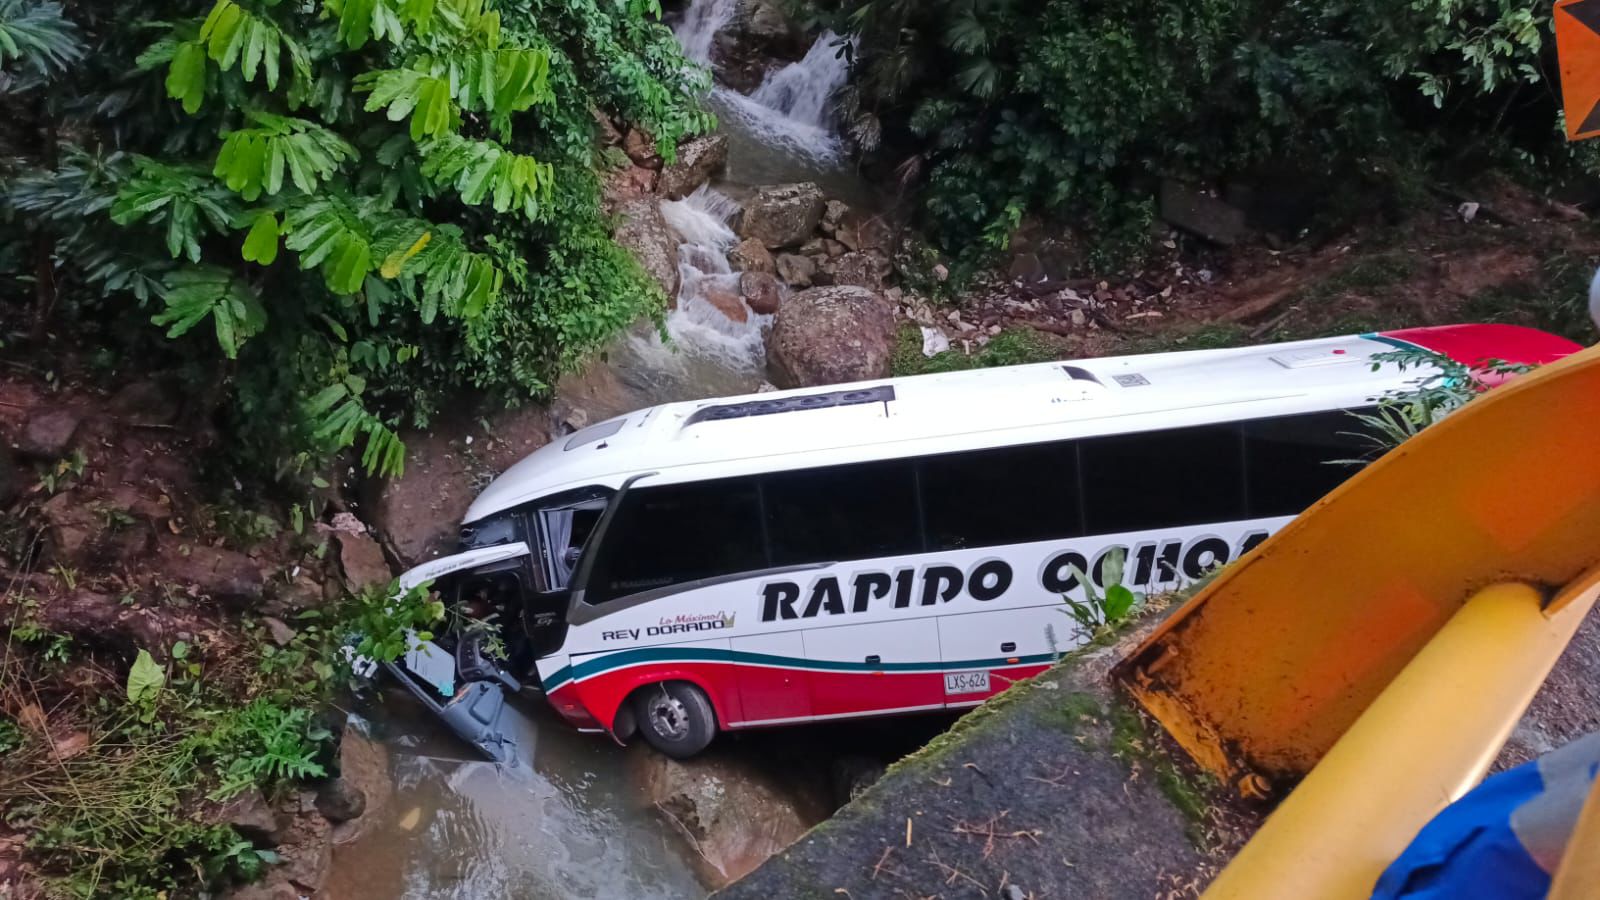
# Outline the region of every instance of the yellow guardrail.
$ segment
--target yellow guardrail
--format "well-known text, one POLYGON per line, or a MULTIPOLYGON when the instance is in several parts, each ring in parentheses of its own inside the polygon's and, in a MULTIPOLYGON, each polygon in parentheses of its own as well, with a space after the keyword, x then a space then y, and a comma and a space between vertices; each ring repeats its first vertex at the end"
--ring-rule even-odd
POLYGON ((1249 793, 1278 794, 1304 777, 1476 590, 1492 584, 1515 581, 1551 594, 1600 562, 1600 347, 1575 354, 1491 391, 1370 465, 1221 575, 1166 622, 1116 670, 1131 692, 1199 762, 1249 793))
MULTIPOLYGON (((1377 878, 1430 818, 1481 779, 1600 591, 1600 347, 1554 363, 1481 397, 1372 464, 1227 571, 1171 618, 1114 670, 1132 693, 1202 765, 1227 778, 1247 795, 1279 796, 1296 786, 1207 892, 1206 898, 1344 900, 1369 897, 1377 878)), ((1569 853, 1551 897, 1600 896, 1600 864, 1569 853)), ((1600 801, 1590 798, 1579 831, 1600 834, 1600 801)))

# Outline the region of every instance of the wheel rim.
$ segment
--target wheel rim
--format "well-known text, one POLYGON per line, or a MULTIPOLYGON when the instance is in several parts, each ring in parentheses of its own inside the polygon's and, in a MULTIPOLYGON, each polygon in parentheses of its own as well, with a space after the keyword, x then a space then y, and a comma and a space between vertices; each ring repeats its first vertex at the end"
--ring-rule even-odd
POLYGON ((686 708, 682 702, 672 696, 660 696, 652 699, 648 708, 648 717, 653 731, 660 737, 670 741, 680 741, 688 736, 690 729, 689 715, 686 708))

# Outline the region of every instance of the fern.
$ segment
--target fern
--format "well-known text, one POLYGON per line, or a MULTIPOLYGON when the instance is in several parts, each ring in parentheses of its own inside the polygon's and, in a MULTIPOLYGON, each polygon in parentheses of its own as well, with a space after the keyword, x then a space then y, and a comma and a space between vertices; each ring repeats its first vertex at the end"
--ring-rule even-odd
MULTIPOLYGON (((0 70, 8 70, 12 73, 25 72, 36 82, 56 78, 84 56, 85 49, 76 26, 65 17, 62 6, 54 2, 30 2, 26 0, 0 0, 0 70)), ((12 90, 31 85, 29 79, 15 84, 0 84, 12 90)))
POLYGON ((358 157, 355 147, 328 129, 303 119, 252 111, 247 116, 258 127, 237 129, 227 133, 212 172, 247 201, 255 201, 264 192, 275 196, 282 188, 286 171, 294 186, 308 195, 337 173, 342 164, 358 157))

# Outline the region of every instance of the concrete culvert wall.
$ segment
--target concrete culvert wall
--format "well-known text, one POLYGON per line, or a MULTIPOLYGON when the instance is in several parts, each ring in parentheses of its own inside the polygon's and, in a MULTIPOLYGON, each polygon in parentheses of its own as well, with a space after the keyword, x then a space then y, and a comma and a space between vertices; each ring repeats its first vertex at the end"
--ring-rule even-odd
POLYGON ((922 749, 892 766, 882 779, 827 821, 749 875, 715 895, 720 900, 764 900, 768 898, 944 896, 1140 898, 1188 895, 1211 877, 1248 824, 1249 813, 1237 809, 1214 782, 1200 774, 1106 679, 1107 670, 1129 644, 1078 654, 966 716, 922 749))

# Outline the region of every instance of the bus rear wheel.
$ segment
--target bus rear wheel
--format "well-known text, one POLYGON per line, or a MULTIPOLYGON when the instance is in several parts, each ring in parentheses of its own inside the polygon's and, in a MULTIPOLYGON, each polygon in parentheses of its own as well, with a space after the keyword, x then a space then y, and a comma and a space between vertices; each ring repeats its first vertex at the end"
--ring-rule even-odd
POLYGON ((684 759, 699 753, 711 742, 716 732, 715 712, 705 694, 694 685, 683 682, 664 682, 644 688, 635 695, 635 712, 640 733, 651 747, 672 758, 684 759))

